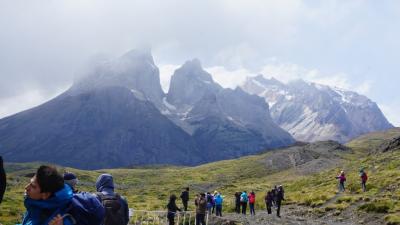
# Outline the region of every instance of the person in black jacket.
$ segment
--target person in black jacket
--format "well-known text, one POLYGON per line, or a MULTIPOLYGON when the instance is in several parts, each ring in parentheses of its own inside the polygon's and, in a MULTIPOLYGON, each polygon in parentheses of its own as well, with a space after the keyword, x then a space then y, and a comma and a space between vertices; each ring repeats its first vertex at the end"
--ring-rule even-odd
POLYGON ((282 200, 284 200, 284 191, 282 186, 280 186, 277 191, 276 198, 277 214, 278 217, 282 217, 280 216, 280 212, 281 204, 282 200))
POLYGON ((235 212, 239 214, 240 214, 240 195, 241 193, 239 192, 235 192, 235 212))
POLYGON ((268 214, 271 214, 272 212, 272 208, 273 196, 272 191, 268 191, 265 197, 266 209, 267 207, 268 214))
POLYGON ((184 207, 184 211, 187 211, 188 204, 189 198, 189 187, 186 187, 186 190, 181 193, 180 198, 182 199, 182 203, 184 207))
POLYGON ((168 203, 167 207, 168 211, 167 216, 169 223, 169 225, 173 225, 175 224, 174 219, 177 212, 182 210, 178 208, 176 204, 176 197, 173 193, 170 197, 169 203, 168 203))
POLYGON ((6 175, 3 164, 3 160, 1 156, 0 157, 0 203, 2 202, 3 198, 6 188, 6 175))

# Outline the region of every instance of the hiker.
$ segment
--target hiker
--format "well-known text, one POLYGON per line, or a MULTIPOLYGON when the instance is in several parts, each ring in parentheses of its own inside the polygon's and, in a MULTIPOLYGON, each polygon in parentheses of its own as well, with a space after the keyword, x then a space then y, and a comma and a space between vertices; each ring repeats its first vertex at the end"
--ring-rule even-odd
POLYGON ((97 197, 97 195, 88 192, 78 191, 76 188, 78 181, 77 177, 72 172, 67 172, 63 174, 64 183, 69 185, 73 192, 73 196, 71 204, 68 206, 67 211, 78 223, 80 225, 100 225, 103 223, 105 215, 105 209, 103 205, 97 197))
POLYGON ((359 175, 361 180, 361 184, 363 192, 366 192, 366 183, 368 179, 367 173, 365 171, 363 167, 360 171, 360 174, 359 175))
POLYGON ((214 202, 214 196, 209 192, 208 191, 206 196, 207 200, 207 211, 210 216, 211 214, 211 209, 213 208, 214 202))
POLYGON ((217 193, 216 189, 212 195, 213 199, 212 204, 212 213, 210 214, 214 214, 216 206, 215 199, 216 196, 218 192, 217 193))
POLYGON ((272 207, 273 197, 272 190, 270 191, 268 191, 265 197, 265 201, 268 214, 271 214, 272 212, 272 207))
POLYGON ((338 176, 335 178, 339 180, 339 192, 343 191, 343 192, 345 191, 345 187, 344 183, 346 180, 345 174, 344 171, 341 171, 339 175, 340 176, 338 176))
POLYGON ((254 191, 252 191, 248 196, 250 209, 250 213, 251 215, 255 215, 255 207, 254 209, 255 199, 256 197, 254 191))
POLYGON ((283 185, 279 185, 278 187, 278 191, 281 191, 282 195, 282 199, 284 200, 284 192, 283 185))
POLYGON ((206 197, 205 193, 200 193, 195 200, 196 212, 196 225, 206 225, 205 218, 207 203, 206 197))
POLYGON ((247 207, 248 197, 246 191, 243 191, 240 197, 240 199, 242 210, 242 214, 246 215, 246 211, 247 207))
POLYGON ((218 216, 222 217, 222 211, 223 195, 222 197, 221 193, 217 193, 215 197, 216 212, 216 216, 218 216))
POLYGON ((4 169, 3 160, 3 159, 0 155, 0 203, 1 205, 6 188, 6 174, 4 169))
POLYGON ((235 192, 235 211, 238 215, 240 212, 240 197, 241 193, 239 192, 235 192))
POLYGON ((277 217, 281 217, 280 215, 281 203, 283 199, 284 201, 284 195, 283 188, 278 188, 276 196, 276 201, 277 213, 277 217))
POLYGON ((169 203, 168 203, 167 207, 168 211, 167 216, 169 223, 169 225, 173 225, 175 224, 174 219, 177 212, 182 210, 178 208, 176 204, 176 197, 173 193, 170 197, 169 203))
POLYGON ((112 175, 108 174, 101 174, 98 178, 96 182, 96 188, 97 192, 96 194, 98 198, 104 207, 106 212, 104 220, 104 225, 127 225, 129 221, 129 210, 127 202, 125 198, 114 192, 114 184, 112 175))
POLYGON ((66 172, 66 174, 65 172, 63 176, 64 182, 64 183, 69 185, 73 191, 73 193, 78 193, 78 189, 77 191, 76 186, 78 182, 78 180, 76 176, 74 176, 76 175, 70 172, 66 172))
POLYGON ((278 190, 276 184, 272 190, 271 189, 272 197, 272 204, 275 209, 277 209, 277 203, 276 205, 277 199, 277 194, 278 190))
POLYGON ((182 199, 182 203, 184 207, 184 211, 187 211, 188 204, 189 198, 189 187, 186 187, 186 190, 181 193, 180 198, 182 199))
POLYGON ((65 184, 62 176, 55 167, 42 165, 37 170, 35 174, 31 179, 29 184, 25 188, 25 192, 26 194, 24 202, 27 211, 24 215, 22 225, 65 225, 73 225, 71 218, 68 216, 63 217, 64 211, 71 202, 73 195, 71 188, 65 184))

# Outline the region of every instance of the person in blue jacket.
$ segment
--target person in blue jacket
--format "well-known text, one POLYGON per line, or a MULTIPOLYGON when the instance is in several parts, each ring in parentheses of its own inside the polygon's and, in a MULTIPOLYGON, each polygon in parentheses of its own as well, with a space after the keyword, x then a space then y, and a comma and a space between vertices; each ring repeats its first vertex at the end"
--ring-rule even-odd
POLYGON ((24 203, 27 211, 24 215, 22 225, 57 225, 61 224, 66 225, 72 225, 72 221, 65 212, 72 199, 73 195, 72 189, 67 185, 64 184, 63 176, 59 173, 55 167, 43 165, 36 169, 38 170, 25 188, 26 193, 24 203))
POLYGON ((215 199, 216 211, 216 216, 218 216, 222 217, 222 208, 223 200, 223 196, 218 192, 216 195, 215 199))

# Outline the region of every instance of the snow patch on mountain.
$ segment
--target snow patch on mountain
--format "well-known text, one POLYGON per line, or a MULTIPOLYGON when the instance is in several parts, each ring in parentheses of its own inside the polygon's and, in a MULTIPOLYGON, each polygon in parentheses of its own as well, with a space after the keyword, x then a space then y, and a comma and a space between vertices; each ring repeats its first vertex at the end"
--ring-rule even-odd
POLYGON ((242 89, 249 93, 263 97, 270 107, 271 115, 275 122, 294 136, 297 140, 304 141, 337 140, 335 141, 344 142, 359 135, 370 132, 384 130, 392 127, 375 103, 366 97, 355 92, 325 85, 298 80, 292 81, 286 84, 280 82, 274 78, 266 79, 261 75, 254 77, 250 77, 241 85, 242 89))

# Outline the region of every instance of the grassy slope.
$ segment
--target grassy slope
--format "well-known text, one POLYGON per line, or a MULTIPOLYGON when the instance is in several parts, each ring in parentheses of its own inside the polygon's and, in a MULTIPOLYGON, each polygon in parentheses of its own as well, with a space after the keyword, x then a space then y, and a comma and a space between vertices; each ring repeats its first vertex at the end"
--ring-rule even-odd
MULTIPOLYGON (((374 133, 359 138, 347 144, 354 149, 354 153, 344 155, 346 159, 340 167, 309 176, 298 175, 294 169, 280 172, 267 171, 261 162, 269 153, 232 160, 221 161, 196 167, 172 167, 141 169, 118 169, 94 171, 87 171, 68 168, 60 168, 64 170, 68 170, 77 174, 81 182, 79 189, 86 191, 94 191, 94 184, 98 175, 105 172, 113 174, 118 185, 117 191, 127 197, 130 207, 138 209, 163 209, 167 202, 168 196, 173 193, 179 195, 183 187, 191 186, 191 199, 196 192, 217 190, 222 192, 226 198, 225 210, 229 211, 233 210, 233 195, 234 191, 253 190, 257 193, 257 208, 265 208, 262 199, 266 190, 277 184, 285 184, 287 204, 296 204, 310 206, 310 211, 315 214, 323 214, 329 212, 338 213, 355 204, 360 210, 376 212, 382 212, 388 221, 400 221, 400 151, 368 156, 364 153, 369 149, 373 148, 384 140, 400 134, 400 129, 394 129, 384 133, 374 133), (348 179, 347 186, 349 191, 337 197, 335 175, 342 169, 346 170, 348 179), (365 167, 369 175, 368 192, 361 194, 358 175, 358 170, 361 166, 365 167)), ((3 202, 0 206, 0 221, 4 224, 13 224, 19 220, 24 210, 23 205, 23 187, 30 179, 24 175, 33 173, 39 164, 8 164, 7 168, 9 185, 3 202)), ((194 208, 192 203, 189 208, 194 208)))

